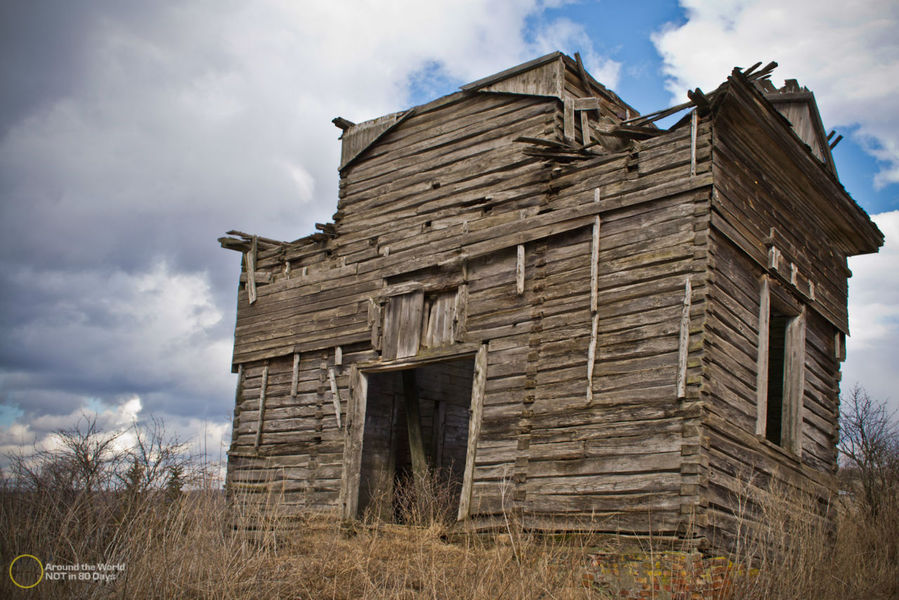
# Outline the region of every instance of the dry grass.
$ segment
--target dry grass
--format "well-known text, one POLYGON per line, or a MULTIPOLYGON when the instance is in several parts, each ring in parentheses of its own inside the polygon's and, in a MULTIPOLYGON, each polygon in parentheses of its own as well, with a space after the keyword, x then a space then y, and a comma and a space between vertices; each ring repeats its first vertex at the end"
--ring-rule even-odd
MULTIPOLYGON (((173 491, 171 482, 137 486, 127 477, 116 480, 72 477, 72 464, 55 460, 6 481, 0 493, 0 545, 5 571, 13 557, 27 553, 56 564, 122 563, 126 568, 114 581, 43 581, 29 591, 16 588, 5 572, 0 579, 0 598, 301 598, 312 599, 465 598, 553 599, 606 598, 610 592, 581 583, 590 552, 597 550, 597 536, 542 536, 525 530, 509 515, 502 531, 487 535, 469 535, 453 532, 454 490, 441 489, 435 479, 399 487, 391 515, 404 525, 391 524, 371 514, 349 527, 328 514, 289 518, 277 494, 236 495, 228 502, 215 479, 196 479, 190 492, 173 491)), ((899 500, 883 498, 875 518, 861 502, 845 496, 836 507, 836 524, 795 509, 797 500, 775 490, 753 496, 747 485, 746 514, 739 544, 730 558, 737 570, 760 569, 755 577, 733 577, 731 587, 715 595, 720 599, 874 599, 899 598, 899 500)), ((669 540, 649 540, 625 551, 671 549, 669 540)), ((35 564, 18 563, 16 575, 23 582, 36 581, 35 564)), ((601 548, 615 550, 617 539, 601 548)), ((79 467, 76 473, 96 473, 79 467)))
MULTIPOLYGON (((6 576, 0 590, 2 597, 57 598, 298 598, 321 599, 455 598, 603 598, 605 592, 582 585, 583 568, 590 550, 589 537, 561 538, 530 534, 509 519, 507 531, 485 536, 450 535, 447 514, 410 502, 405 526, 370 520, 348 527, 325 515, 291 519, 282 512, 277 496, 245 496, 228 503, 220 491, 196 490, 170 502, 161 494, 145 494, 137 499, 111 493, 94 499, 33 497, 6 489, 1 506, 3 558, 27 552, 57 563, 125 563, 126 571, 111 583, 45 581, 29 591, 17 590, 6 576), (234 524, 246 533, 236 535, 234 524)), ((721 594, 720 598, 797 599, 895 598, 899 594, 897 556, 899 521, 895 512, 874 521, 862 517, 850 502, 842 506, 836 532, 814 519, 798 518, 781 500, 763 505, 764 520, 778 525, 747 532, 741 554, 730 557, 739 565, 750 561, 761 570, 759 576, 734 579, 733 587, 721 594)))

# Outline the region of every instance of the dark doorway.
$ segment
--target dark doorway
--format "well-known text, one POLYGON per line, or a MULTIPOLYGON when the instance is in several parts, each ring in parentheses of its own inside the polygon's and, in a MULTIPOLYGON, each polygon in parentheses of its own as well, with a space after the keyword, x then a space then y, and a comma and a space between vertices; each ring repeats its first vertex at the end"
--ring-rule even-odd
POLYGON ((474 356, 428 364, 417 368, 369 374, 359 488, 358 517, 375 517, 389 521, 403 522, 415 502, 446 515, 456 515, 464 472, 468 441, 469 415, 474 367, 474 356))

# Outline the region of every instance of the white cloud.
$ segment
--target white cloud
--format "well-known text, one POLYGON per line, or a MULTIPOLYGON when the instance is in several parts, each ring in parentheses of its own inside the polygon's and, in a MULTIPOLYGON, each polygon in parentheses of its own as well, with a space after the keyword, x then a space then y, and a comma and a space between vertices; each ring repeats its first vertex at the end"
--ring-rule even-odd
POLYGON ((871 216, 885 236, 885 242, 879 253, 850 258, 849 265, 853 273, 849 287, 849 307, 851 335, 847 341, 847 360, 843 366, 843 390, 847 389, 855 383, 862 384, 875 399, 888 400, 894 408, 899 410, 899 396, 895 388, 897 365, 897 342, 899 338, 899 271, 896 267, 899 263, 899 210, 871 216))
POLYGON ((687 22, 680 26, 669 26, 654 36, 653 40, 664 61, 664 69, 674 101, 683 101, 687 89, 699 86, 708 92, 724 80, 734 66, 747 67, 758 61, 778 61, 779 66, 773 79, 796 78, 814 92, 826 127, 860 126, 851 134, 882 163, 875 182, 878 186, 899 182, 899 113, 896 109, 896 99, 899 95, 899 4, 892 0, 876 0, 849 3, 802 0, 787 2, 780 0, 680 0, 687 13, 687 22))

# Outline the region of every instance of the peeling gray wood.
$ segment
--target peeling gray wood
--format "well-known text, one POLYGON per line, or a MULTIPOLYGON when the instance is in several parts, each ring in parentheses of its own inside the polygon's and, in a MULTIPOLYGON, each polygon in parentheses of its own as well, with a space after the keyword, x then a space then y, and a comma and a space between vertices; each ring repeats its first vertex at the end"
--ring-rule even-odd
POLYGON ((335 366, 341 366, 343 363, 343 355, 341 346, 336 346, 334 350, 334 362, 335 366))
POLYGON ((698 113, 696 109, 694 109, 691 114, 691 134, 690 157, 691 162, 690 165, 690 174, 692 178, 696 175, 696 152, 698 128, 698 113))

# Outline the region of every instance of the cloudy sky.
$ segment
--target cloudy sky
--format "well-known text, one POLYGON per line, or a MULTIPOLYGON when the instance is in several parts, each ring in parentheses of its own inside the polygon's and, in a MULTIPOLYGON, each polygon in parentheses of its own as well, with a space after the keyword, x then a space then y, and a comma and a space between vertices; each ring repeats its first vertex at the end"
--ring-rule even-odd
POLYGON ((0 452, 43 446, 53 431, 70 425, 83 413, 96 414, 101 424, 112 429, 152 415, 164 418, 170 430, 206 445, 214 459, 229 436, 235 379, 229 368, 240 255, 220 249, 215 238, 234 228, 288 241, 309 233, 336 210, 338 131, 329 121, 339 115, 357 122, 453 92, 459 85, 557 49, 582 55, 591 73, 644 113, 682 101, 687 88, 713 89, 736 66, 777 59, 774 82, 796 77, 815 92, 825 124, 846 137, 834 152, 841 178, 853 197, 872 215, 888 239, 881 254, 852 260, 850 357, 844 366, 844 388, 859 380, 874 395, 899 407, 899 272, 899 4, 892 0, 831 3, 801 0, 702 0, 664 1, 464 0, 443 2, 352 0, 196 0, 185 2, 102 0, 71 2, 0 2, 0 407, 0 452))

